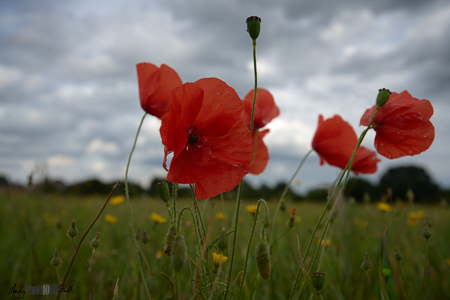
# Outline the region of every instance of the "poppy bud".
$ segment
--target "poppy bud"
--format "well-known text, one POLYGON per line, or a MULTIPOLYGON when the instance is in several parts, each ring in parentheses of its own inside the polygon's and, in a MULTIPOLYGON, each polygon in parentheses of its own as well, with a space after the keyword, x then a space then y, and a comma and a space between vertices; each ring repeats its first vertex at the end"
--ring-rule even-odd
POLYGON ((383 106, 388 101, 391 94, 391 93, 388 89, 382 88, 384 89, 380 89, 378 95, 377 94, 376 105, 379 107, 383 106))
POLYGON ((428 226, 426 227, 425 228, 423 233, 423 237, 427 239, 428 240, 431 236, 431 234, 429 226, 428 226))
POLYGON ((222 251, 223 251, 227 248, 228 242, 227 244, 227 239, 225 229, 225 227, 223 227, 222 231, 221 236, 218 242, 218 248, 222 251))
POLYGON ((172 263, 176 272, 180 271, 184 265, 186 256, 186 245, 184 239, 182 235, 177 234, 173 239, 171 249, 172 263))
POLYGON ((264 242, 260 242, 257 248, 256 257, 257 266, 260 274, 264 279, 267 279, 270 275, 271 271, 271 267, 269 250, 269 246, 264 242))
POLYGON ((369 261, 369 256, 367 252, 366 252, 364 256, 363 257, 364 260, 361 266, 361 267, 364 271, 368 271, 372 266, 372 264, 370 260, 369 261))
POLYGON ((255 42, 258 37, 260 33, 261 25, 261 18, 256 16, 251 16, 246 19, 247 26, 247 30, 250 36, 254 42, 255 42))
POLYGON ((311 279, 313 283, 313 284, 317 291, 319 291, 323 288, 325 281, 325 277, 323 273, 317 272, 313 274, 312 273, 311 279))
POLYGON ((402 262, 401 261, 403 257, 402 253, 400 252, 399 247, 397 244, 395 247, 395 252, 394 256, 395 258, 398 262, 402 262))
POLYGON ((142 243, 145 244, 149 242, 149 237, 148 239, 147 233, 148 232, 144 231, 142 239, 142 243))
POLYGON ((164 248, 164 252, 170 256, 171 254, 171 250, 173 238, 175 234, 176 228, 175 224, 174 226, 173 224, 168 230, 165 237, 164 248))
POLYGON ((166 203, 168 203, 170 199, 170 192, 169 187, 167 182, 162 180, 158 180, 155 185, 158 193, 162 200, 166 203))
POLYGON ((100 232, 97 232, 97 233, 94 238, 90 241, 90 246, 94 249, 98 248, 101 244, 101 242, 99 238, 100 232))
POLYGON ((59 258, 59 253, 57 249, 55 249, 54 252, 54 256, 51 261, 50 264, 55 267, 56 267, 61 264, 62 261, 60 257, 59 258))
POLYGON ((75 220, 72 220, 72 224, 67 233, 68 236, 72 238, 76 237, 78 235, 78 231, 75 224, 75 220))

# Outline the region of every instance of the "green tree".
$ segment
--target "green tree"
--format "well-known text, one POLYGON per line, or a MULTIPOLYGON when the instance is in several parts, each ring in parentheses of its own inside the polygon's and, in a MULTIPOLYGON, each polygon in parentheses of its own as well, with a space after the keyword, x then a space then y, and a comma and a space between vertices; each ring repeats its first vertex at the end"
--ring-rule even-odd
POLYGON ((406 166, 404 167, 397 167, 389 169, 381 178, 377 190, 377 195, 380 196, 386 193, 388 188, 392 188, 393 199, 405 199, 405 196, 408 189, 412 190, 414 194, 414 202, 427 202, 438 201, 438 195, 439 189, 425 169, 413 166, 406 166))

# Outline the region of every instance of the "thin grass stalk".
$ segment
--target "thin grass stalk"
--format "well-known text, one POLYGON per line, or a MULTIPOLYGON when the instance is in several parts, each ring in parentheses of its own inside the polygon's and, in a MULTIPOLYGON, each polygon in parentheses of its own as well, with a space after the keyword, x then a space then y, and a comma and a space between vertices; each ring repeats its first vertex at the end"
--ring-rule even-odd
POLYGON ((422 283, 419 299, 419 300, 423 299, 423 292, 426 280, 427 263, 428 249, 428 240, 427 238, 426 244, 425 261, 424 271, 422 283))
POLYGON ((281 204, 291 184, 295 178, 305 162, 307 157, 311 154, 314 149, 310 149, 303 158, 300 163, 298 167, 290 179, 285 188, 278 202, 277 208, 276 208, 272 226, 271 233, 269 239, 269 241, 272 245, 270 246, 273 246, 272 239, 273 237, 276 221, 281 204))
POLYGON ((126 168, 125 175, 125 194, 128 208, 130 224, 131 235, 134 247, 136 257, 139 268, 140 273, 143 281, 145 290, 149 299, 151 299, 150 293, 145 277, 140 259, 139 254, 134 226, 134 222, 129 193, 128 182, 128 172, 133 152, 134 152, 137 141, 142 125, 147 113, 144 113, 138 128, 132 148, 129 157, 126 168))
POLYGON ((256 211, 254 216, 254 220, 251 233, 248 244, 244 266, 244 270, 242 279, 238 294, 238 300, 242 297, 241 296, 246 275, 247 268, 249 255, 252 241, 254 234, 257 222, 259 210, 261 203, 263 203, 265 207, 266 213, 266 220, 267 222, 268 214, 268 210, 266 202, 262 199, 261 198, 258 202, 256 211))
MULTIPOLYGON (((113 193, 121 181, 117 181, 117 182, 112 189, 103 206, 99 213, 85 233, 81 239, 72 257, 71 261, 67 270, 64 278, 61 284, 63 287, 74 261, 76 256, 83 241, 100 216, 103 211, 108 203, 113 193)), ((61 294, 61 290, 59 290, 56 300, 58 300, 61 294)))

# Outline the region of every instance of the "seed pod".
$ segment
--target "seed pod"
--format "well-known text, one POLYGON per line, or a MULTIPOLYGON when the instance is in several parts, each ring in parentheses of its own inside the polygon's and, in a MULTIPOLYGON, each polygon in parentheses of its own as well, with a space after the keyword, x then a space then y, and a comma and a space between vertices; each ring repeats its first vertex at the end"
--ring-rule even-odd
POLYGON ((90 241, 90 246, 94 249, 98 248, 101 244, 101 242, 99 238, 100 232, 97 232, 96 236, 90 241))
POLYGON ((59 256, 58 250, 56 248, 54 251, 54 256, 51 261, 50 264, 55 267, 56 267, 61 264, 62 261, 60 257, 59 256))
POLYGON ((260 274, 264 279, 266 279, 270 276, 271 270, 270 254, 269 253, 270 250, 268 245, 264 242, 260 242, 257 248, 256 257, 257 266, 260 274))
POLYGON ((246 19, 247 26, 247 30, 249 34, 253 41, 256 41, 260 33, 261 27, 261 18, 257 16, 251 16, 246 19))
POLYGON ((176 228, 175 224, 174 226, 173 224, 168 230, 165 237, 164 246, 164 253, 168 254, 170 257, 171 253, 171 248, 173 239, 175 234, 176 228))
POLYGON ((323 273, 317 272, 313 274, 312 274, 311 278, 314 286, 315 287, 317 291, 319 291, 323 288, 325 281, 325 276, 323 273))
POLYGON ((75 220, 72 220, 72 222, 71 226, 68 231, 67 234, 69 237, 73 238, 77 236, 78 235, 78 231, 75 224, 75 220))
POLYGON ((184 265, 185 260, 186 256, 186 245, 184 239, 182 235, 177 234, 173 239, 172 245, 171 249, 172 263, 176 272, 180 271, 184 265))
POLYGON ((372 266, 372 264, 370 260, 369 261, 369 256, 367 252, 366 252, 364 256, 363 257, 364 260, 361 266, 361 267, 364 271, 368 271, 372 266))
POLYGON ((391 93, 388 89, 382 88, 384 89, 380 89, 378 95, 377 94, 376 105, 379 107, 383 106, 389 100, 391 93))

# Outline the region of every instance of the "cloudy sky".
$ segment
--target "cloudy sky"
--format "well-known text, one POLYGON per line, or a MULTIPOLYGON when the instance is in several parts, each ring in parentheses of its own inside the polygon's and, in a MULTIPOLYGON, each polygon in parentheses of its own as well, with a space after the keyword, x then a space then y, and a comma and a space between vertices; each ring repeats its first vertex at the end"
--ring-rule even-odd
MULTIPOLYGON (((62 1, 0 0, 0 173, 17 182, 25 182, 27 174, 45 165, 49 176, 71 182, 91 178, 114 180, 123 178, 127 160, 137 128, 143 113, 139 103, 135 64, 144 61, 158 65, 165 63, 176 70, 184 82, 195 81, 204 77, 217 77, 228 83, 242 98, 253 87, 252 48, 245 21, 248 16, 257 15, 262 18, 262 29, 257 48, 259 86, 270 90, 281 111, 281 115, 270 123, 271 133, 265 137, 271 157, 267 170, 260 176, 248 176, 251 182, 272 184, 288 180, 309 148, 320 113, 328 118, 338 113, 360 133, 359 120, 365 110, 373 105, 379 88, 400 92, 406 89, 416 98, 430 100, 436 110, 432 120, 436 129, 436 138, 430 149, 421 155, 391 161, 383 157, 377 174, 363 177, 374 182, 390 167, 411 164, 424 167, 440 186, 450 187, 450 117, 450 2, 446 0, 387 0, 373 1, 347 0, 213 1, 209 0, 119 1, 62 1)), ((130 168, 130 179, 146 184, 155 176, 164 176, 166 171, 162 168, 163 150, 159 133, 160 121, 150 116, 145 121, 130 168)), ((312 154, 297 178, 302 180, 301 190, 333 181, 339 172, 335 167, 320 166, 317 154, 312 154)), ((367 135, 364 145, 373 149, 374 133, 367 135)))

